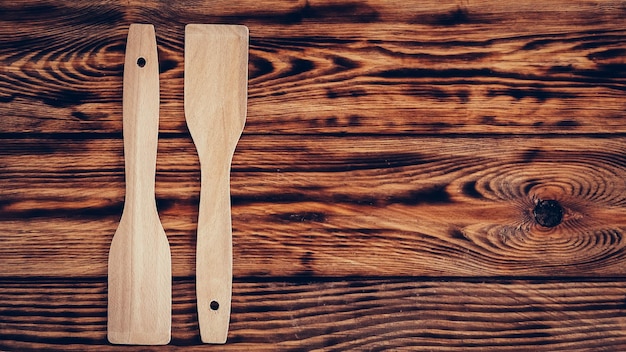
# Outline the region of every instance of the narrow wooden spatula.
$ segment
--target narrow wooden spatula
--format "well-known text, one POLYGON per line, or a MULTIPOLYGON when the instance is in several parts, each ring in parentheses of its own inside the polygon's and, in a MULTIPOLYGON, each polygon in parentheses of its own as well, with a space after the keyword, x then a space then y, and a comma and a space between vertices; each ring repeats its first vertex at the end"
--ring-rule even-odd
POLYGON ((196 269, 196 288, 199 324, 202 341, 206 343, 225 343, 227 338, 232 294, 232 237, 230 199, 230 171, 233 154, 245 123, 247 100, 248 44, 248 30, 245 26, 192 24, 186 26, 185 35, 184 109, 187 123, 198 152, 201 171, 201 184, 197 240, 196 269))
POLYGON ((155 32, 153 25, 133 24, 129 29, 124 67, 123 88, 123 123, 126 187, 125 203, 120 223, 114 235, 109 253, 108 270, 108 339, 111 343, 155 345, 169 343, 171 334, 171 258, 169 244, 158 216, 155 198, 155 178, 159 113, 159 101, 158 62, 155 32))

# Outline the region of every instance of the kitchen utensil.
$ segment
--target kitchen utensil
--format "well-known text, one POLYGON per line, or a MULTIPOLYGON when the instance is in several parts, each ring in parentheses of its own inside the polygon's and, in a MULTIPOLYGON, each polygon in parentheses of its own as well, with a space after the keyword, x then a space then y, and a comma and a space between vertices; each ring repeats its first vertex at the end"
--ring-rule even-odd
POLYGON ((123 124, 126 188, 125 201, 121 220, 113 238, 109 254, 108 269, 108 339, 113 344, 143 344, 148 345, 167 344, 171 339, 171 255, 168 241, 158 216, 155 197, 155 179, 159 113, 159 80, 157 49, 154 26, 145 24, 133 24, 129 27, 123 78, 123 124))
POLYGON ((186 26, 185 39, 184 107, 187 124, 198 152, 201 171, 201 184, 197 239, 196 270, 196 288, 199 324, 202 341, 206 343, 226 343, 230 315, 232 288, 232 237, 230 201, 230 171, 233 155, 245 123, 247 103, 248 29, 244 26, 191 24, 186 26))

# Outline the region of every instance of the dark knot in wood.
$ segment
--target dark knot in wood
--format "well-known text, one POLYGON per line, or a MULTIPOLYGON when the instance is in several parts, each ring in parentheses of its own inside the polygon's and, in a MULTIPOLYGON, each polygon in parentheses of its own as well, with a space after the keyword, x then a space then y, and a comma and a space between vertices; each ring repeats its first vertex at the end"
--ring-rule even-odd
POLYGON ((536 205, 533 211, 534 218, 539 225, 546 227, 554 227, 558 225, 562 222, 563 214, 563 209, 559 202, 555 200, 540 200, 536 205))

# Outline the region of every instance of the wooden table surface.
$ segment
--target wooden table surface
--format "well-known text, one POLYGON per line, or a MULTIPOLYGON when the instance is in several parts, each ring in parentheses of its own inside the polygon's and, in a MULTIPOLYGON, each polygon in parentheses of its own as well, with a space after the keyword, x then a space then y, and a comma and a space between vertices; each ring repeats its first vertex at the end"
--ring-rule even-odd
POLYGON ((474 350, 521 351, 626 350, 626 1, 496 1, 381 1, 262 1, 113 1, 0 1, 0 351, 251 350, 474 350), (245 24, 250 30, 248 122, 234 157, 232 172, 234 286, 229 341, 224 347, 200 344, 194 290, 195 234, 199 195, 199 161, 185 122, 183 107, 184 25, 190 23, 245 24), (106 341, 107 255, 124 201, 124 165, 122 131, 122 74, 128 24, 154 23, 159 47, 161 98, 156 190, 159 213, 172 248, 173 316, 171 345, 158 347, 112 346, 106 341))

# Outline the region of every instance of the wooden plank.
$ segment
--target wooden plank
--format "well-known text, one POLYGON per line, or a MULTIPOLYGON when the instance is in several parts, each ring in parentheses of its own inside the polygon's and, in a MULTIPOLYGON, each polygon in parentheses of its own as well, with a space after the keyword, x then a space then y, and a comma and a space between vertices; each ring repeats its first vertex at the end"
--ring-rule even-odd
MULTIPOLYGON (((232 177, 234 276, 427 276, 624 276, 626 249, 624 240, 626 195, 626 138, 538 138, 333 137, 304 139, 296 136, 247 136, 243 137, 234 156, 232 177), (562 208, 562 223, 550 228, 537 223, 533 211, 541 200, 556 200, 562 208)), ((0 243, 1 276, 103 276, 106 272, 106 256, 112 235, 119 220, 123 199, 122 141, 118 139, 53 140, 5 139, 0 154, 0 243)), ((189 138, 161 138, 157 169, 157 197, 161 220, 171 243, 174 276, 193 276, 199 178, 198 160, 189 138)))
MULTIPOLYGON (((424 281, 413 279, 339 281, 317 282, 234 282, 232 318, 228 344, 214 347, 221 351, 238 351, 252 349, 261 351, 292 350, 361 350, 404 349, 442 351, 460 350, 495 351, 554 351, 623 350, 626 346, 626 308, 624 304, 626 286, 625 282, 533 282, 520 280, 491 282, 453 281, 424 281)), ((0 280, 0 349, 27 351, 118 351, 125 348, 106 344, 106 279, 85 280, 0 280)), ((198 351, 210 348, 200 343, 197 325, 193 280, 174 280, 172 344, 168 346, 154 347, 153 351, 198 351)))
POLYGON ((239 23, 251 27, 249 106, 246 133, 385 133, 394 134, 485 133, 624 133, 625 96, 626 11, 622 3, 613 1, 553 1, 544 4, 493 0, 468 2, 414 1, 370 1, 366 3, 343 1, 285 1, 195 2, 195 7, 156 1, 129 3, 102 1, 64 2, 55 0, 46 5, 28 1, 0 5, 0 59, 3 70, 0 79, 0 133, 121 132, 121 88, 124 39, 129 22, 153 22, 157 29, 161 67, 161 129, 166 132, 186 132, 183 115, 183 24, 188 23, 239 23))

